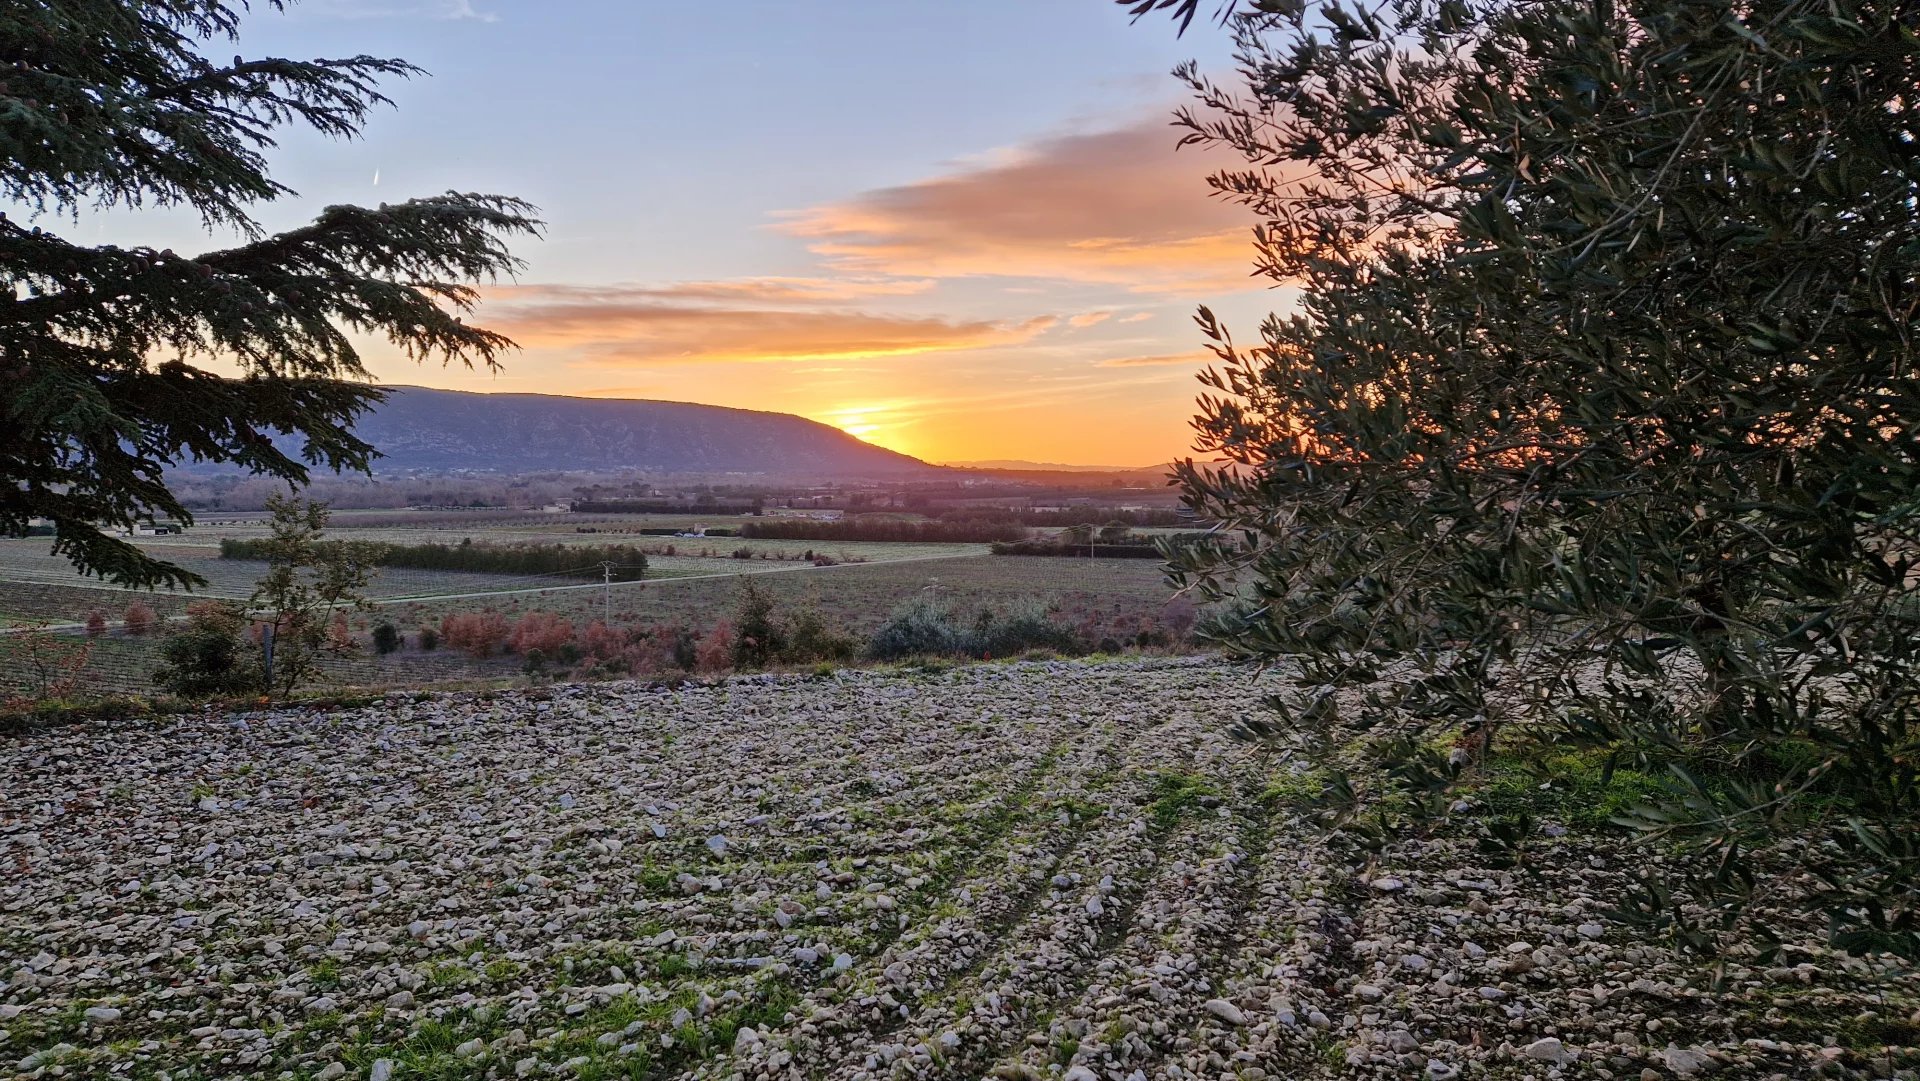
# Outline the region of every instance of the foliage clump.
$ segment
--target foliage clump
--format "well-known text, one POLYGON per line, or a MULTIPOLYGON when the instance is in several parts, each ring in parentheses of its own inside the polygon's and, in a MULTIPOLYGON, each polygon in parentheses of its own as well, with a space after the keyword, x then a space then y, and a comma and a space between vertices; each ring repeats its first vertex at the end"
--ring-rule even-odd
POLYGON ((1525 746, 1595 749, 1641 774, 1673 779, 1631 820, 1701 846, 1717 870, 1689 888, 1736 911, 1762 865, 1805 872, 1842 948, 1920 955, 1920 596, 1920 385, 1912 320, 1920 292, 1920 200, 1911 99, 1920 64, 1908 6, 1871 0, 1801 0, 1745 7, 1691 0, 1628 5, 1492 0, 1247 4, 1230 17, 1245 85, 1235 90, 1183 68, 1198 103, 1180 114, 1187 140, 1237 151, 1247 164, 1214 177, 1215 190, 1253 210, 1258 271, 1301 290, 1297 313, 1267 318, 1248 347, 1204 308, 1198 318, 1216 356, 1196 423, 1200 447, 1225 461, 1177 467, 1186 503, 1246 539, 1246 552, 1199 546, 1168 550, 1177 580, 1231 607, 1206 633, 1251 662, 1290 658, 1297 685, 1254 732, 1330 753, 1348 728, 1367 728, 1381 774, 1402 790, 1443 793, 1505 733, 1525 731, 1525 746))
POLYGON ((463 320, 479 299, 473 284, 519 268, 505 241, 539 232, 534 208, 516 198, 452 192, 373 207, 331 206, 302 228, 269 236, 253 215, 258 205, 295 194, 271 176, 265 157, 278 128, 296 124, 334 138, 357 137, 375 106, 391 104, 378 83, 423 73, 406 61, 362 55, 340 59, 222 58, 219 48, 238 39, 246 5, 223 0, 10 4, 0 9, 0 38, 8 61, 0 123, 0 198, 45 223, 0 221, 0 535, 24 535, 35 518, 53 523, 55 549, 81 571, 131 586, 204 586, 200 577, 112 534, 107 527, 160 518, 193 521, 164 472, 185 460, 220 461, 298 485, 313 468, 365 470, 376 450, 353 434, 353 421, 382 396, 362 362, 360 342, 382 337, 407 357, 492 366, 513 342, 463 320), (236 246, 197 254, 76 242, 47 227, 81 208, 191 208, 209 228, 238 234, 236 246), (240 369, 231 375, 202 366, 215 359, 240 369))
POLYGON ((263 638, 263 687, 270 693, 288 696, 318 674, 322 658, 346 655, 358 650, 344 622, 347 611, 370 608, 363 592, 375 573, 368 546, 359 542, 329 542, 323 537, 330 515, 327 504, 290 495, 267 499, 271 532, 263 546, 269 569, 256 585, 247 607, 263 638))
POLYGON ((871 659, 885 661, 917 657, 955 656, 982 659, 1012 657, 1034 649, 1078 654, 1085 646, 1073 628, 1055 620, 1045 605, 1033 600, 1018 601, 1002 609, 980 608, 969 621, 957 614, 945 599, 929 590, 899 606, 869 638, 866 653, 871 659))
POLYGON ((248 620, 244 610, 230 603, 205 601, 190 605, 185 623, 165 640, 161 650, 162 664, 153 674, 154 683, 173 695, 190 699, 246 695, 260 692, 264 688, 259 647, 246 639, 248 620))

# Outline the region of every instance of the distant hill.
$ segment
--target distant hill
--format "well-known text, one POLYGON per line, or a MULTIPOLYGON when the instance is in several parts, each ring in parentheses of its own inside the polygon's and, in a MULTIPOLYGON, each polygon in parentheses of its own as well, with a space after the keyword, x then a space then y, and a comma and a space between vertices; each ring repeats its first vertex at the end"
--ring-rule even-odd
POLYGON ((637 469, 679 473, 737 472, 835 476, 879 476, 934 472, 937 468, 917 459, 864 442, 836 428, 792 415, 667 401, 585 398, 538 394, 472 393, 401 386, 388 388, 389 398, 358 421, 355 433, 383 452, 375 472, 474 470, 500 471, 637 469))

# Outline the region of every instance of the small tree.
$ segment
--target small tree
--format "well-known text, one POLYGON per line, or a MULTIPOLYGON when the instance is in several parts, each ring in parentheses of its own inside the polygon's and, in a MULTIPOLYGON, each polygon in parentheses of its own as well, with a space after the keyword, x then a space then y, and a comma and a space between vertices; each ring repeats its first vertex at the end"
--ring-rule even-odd
POLYGON ((402 648, 403 642, 402 636, 395 626, 389 622, 383 621, 374 627, 371 633, 371 641, 377 654, 383 656, 392 654, 402 648))
POLYGON ((263 677, 258 654, 247 636, 248 620, 244 611, 234 604, 207 601, 190 605, 187 620, 180 630, 168 636, 162 647, 162 666, 153 673, 154 682, 172 694, 187 698, 234 696, 259 692, 263 677))
POLYGON ((272 642, 267 685, 269 691, 285 697, 315 676, 322 657, 349 654, 356 648, 350 636, 336 634, 333 627, 344 622, 345 610, 369 608, 362 592, 374 574, 375 547, 364 543, 327 541, 323 535, 330 515, 326 504, 293 496, 277 496, 267 499, 271 532, 266 544, 269 570, 256 586, 249 604, 272 642))
POLYGON ((125 609, 122 616, 122 625, 129 636, 146 636, 156 627, 157 615, 152 607, 143 602, 133 601, 125 609))
POLYGON ((89 611, 85 620, 85 631, 88 639, 103 637, 107 630, 107 617, 103 610, 97 608, 89 611))
POLYGON ((761 588, 750 578, 743 578, 739 586, 733 622, 732 661, 734 667, 744 670, 763 668, 779 659, 786 648, 786 634, 775 614, 775 602, 772 596, 761 588))
POLYGON ((0 634, 0 671, 27 689, 27 695, 8 702, 14 706, 29 706, 36 703, 73 697, 80 687, 83 671, 91 657, 92 643, 85 639, 54 634, 41 625, 32 625, 0 634))

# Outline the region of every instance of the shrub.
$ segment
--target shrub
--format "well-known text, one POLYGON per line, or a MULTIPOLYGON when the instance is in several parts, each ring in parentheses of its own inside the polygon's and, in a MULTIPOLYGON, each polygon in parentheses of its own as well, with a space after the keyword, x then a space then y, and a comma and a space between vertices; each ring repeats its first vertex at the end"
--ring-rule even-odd
POLYGON ((399 631, 389 622, 383 621, 374 627, 371 633, 371 640, 376 653, 385 656, 398 651, 403 646, 403 640, 399 631))
POLYGON ((88 638, 99 638, 107 632, 107 618, 103 610, 97 608, 90 611, 85 618, 85 633, 88 638))
POLYGON ((859 652, 859 644, 856 639, 830 626, 824 616, 813 606, 807 605, 794 612, 786 622, 786 643, 782 658, 791 663, 840 662, 852 659, 859 652))
POLYGON ((508 639, 509 629, 506 618, 497 612, 489 611, 451 614, 443 618, 441 625, 442 636, 449 647, 460 650, 477 659, 490 656, 508 639))
POLYGON ((122 617, 122 622, 127 634, 134 636, 144 636, 152 632, 157 624, 157 615, 152 607, 141 601, 134 601, 125 608, 122 617))
POLYGON ((1199 616, 1198 606, 1185 596, 1177 596, 1166 604, 1162 610, 1160 620, 1162 627, 1171 640, 1177 643, 1189 641, 1199 616))
POLYGON ((751 560, 755 555, 750 547, 742 547, 734 550, 731 554, 731 558, 738 560, 751 560))
POLYGON ((11 680, 25 684, 30 692, 27 696, 6 699, 5 706, 10 710, 30 708, 37 703, 73 697, 79 688, 82 673, 91 656, 93 645, 90 640, 55 634, 40 626, 30 626, 0 636, 0 670, 11 680))
POLYGON ((263 680, 259 657, 246 636, 247 616, 236 604, 206 601, 189 606, 184 627, 167 638, 161 649, 163 665, 152 674, 155 683, 170 693, 185 698, 243 695, 261 691, 263 680))
POLYGON ((921 655, 940 655, 958 652, 964 641, 963 634, 956 625, 950 608, 944 600, 932 593, 924 593, 895 608, 887 620, 872 634, 866 652, 872 659, 886 661, 921 655))
POLYGON ((528 611, 515 624, 506 646, 510 651, 522 653, 537 649, 549 657, 555 657, 572 647, 574 640, 574 629, 568 620, 552 613, 541 611, 528 611))
POLYGON ((441 635, 439 631, 430 625, 423 625, 418 628, 416 637, 419 649, 424 652, 434 651, 440 645, 441 635))
POLYGON ((714 673, 727 671, 732 666, 735 644, 735 632, 729 621, 723 619, 697 641, 694 660, 691 670, 714 673))
POLYGON ((1052 620, 1046 607, 1036 600, 1028 599, 1014 602, 1001 613, 982 608, 964 644, 964 651, 975 657, 1008 657, 1033 649, 1047 649, 1065 653, 1079 652, 1082 644, 1073 629, 1052 620))
POLYGON ((741 580, 734 617, 733 662, 735 667, 745 669, 762 668, 780 658, 786 646, 784 631, 774 617, 775 603, 771 596, 749 578, 741 580))
POLYGON ((353 651, 356 647, 345 611, 336 610, 331 617, 327 633, 327 647, 330 652, 345 653, 353 651))
POLYGON ((664 640, 667 644, 668 653, 675 667, 685 671, 693 671, 697 667, 699 659, 699 637, 690 628, 676 624, 668 628, 664 640))

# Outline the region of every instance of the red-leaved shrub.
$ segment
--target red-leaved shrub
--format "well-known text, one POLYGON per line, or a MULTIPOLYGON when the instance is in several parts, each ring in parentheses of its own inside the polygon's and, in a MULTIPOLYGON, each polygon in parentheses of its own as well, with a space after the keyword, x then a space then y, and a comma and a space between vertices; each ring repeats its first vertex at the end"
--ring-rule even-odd
POLYGON ((569 621, 553 613, 542 611, 529 611, 520 617, 513 629, 507 644, 509 651, 523 654, 536 648, 549 657, 556 655, 561 648, 572 643, 574 639, 574 629, 569 621))
POLYGON ((732 668, 735 633, 732 622, 722 619, 700 639, 696 651, 696 670, 703 672, 723 672, 732 668))
POLYGON ((503 615, 490 610, 480 612, 456 613, 443 618, 441 626, 442 638, 449 647, 460 650, 477 659, 492 655, 505 641, 509 635, 509 626, 503 615))
POLYGON ((123 613, 122 620, 127 633, 136 636, 143 636, 151 633, 157 623, 157 616, 153 608, 143 602, 135 601, 127 606, 123 613))

